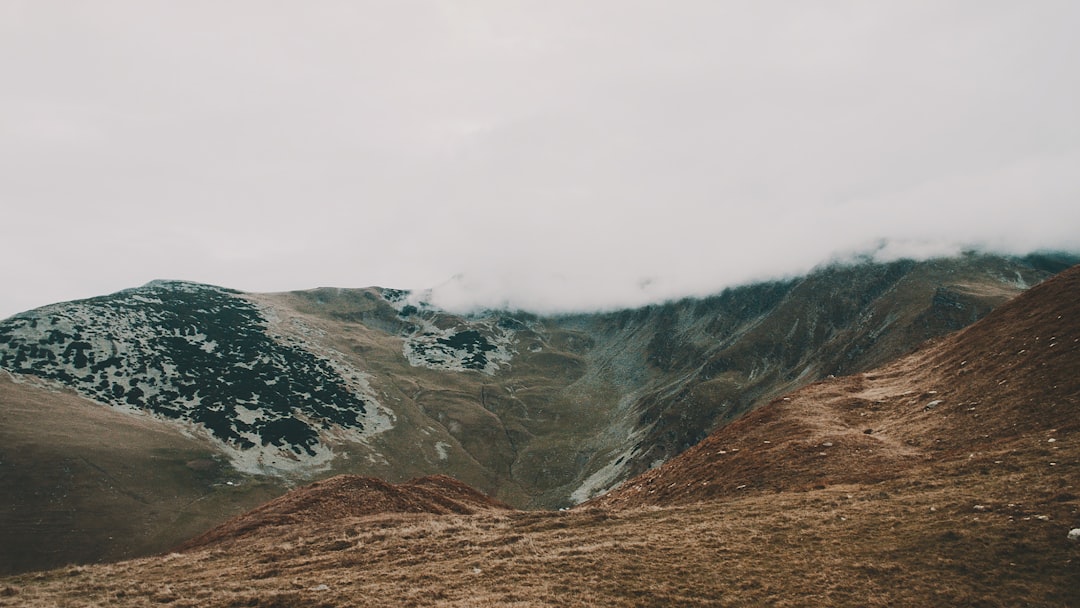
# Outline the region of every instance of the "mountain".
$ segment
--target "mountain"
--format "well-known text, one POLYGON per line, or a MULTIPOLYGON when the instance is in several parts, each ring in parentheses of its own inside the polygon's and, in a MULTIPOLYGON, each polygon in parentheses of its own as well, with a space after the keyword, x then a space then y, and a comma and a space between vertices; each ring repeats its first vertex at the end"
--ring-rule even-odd
POLYGON ((38 417, 3 429, 5 445, 35 445, 40 457, 32 461, 5 453, 0 465, 7 494, 0 543, 28 545, 9 568, 109 559, 165 549, 298 484, 345 473, 396 482, 443 473, 519 508, 556 508, 580 503, 687 450, 714 430, 784 393, 826 377, 867 370, 981 317, 1004 301, 1059 271, 1067 256, 1003 257, 968 255, 949 259, 829 266, 804 277, 734 288, 713 296, 622 311, 544 317, 523 312, 487 311, 464 316, 433 308, 418 294, 383 288, 314 290, 274 294, 249 294, 212 286, 164 281, 102 297, 44 307, 0 321, 0 366, 14 381, 0 383, 0 417, 7 411, 36 411, 38 417), (77 551, 36 542, 34 538, 59 538, 73 528, 84 535, 77 551), (132 430, 122 438, 97 430, 106 411, 140 424, 106 424, 132 430), (86 503, 109 525, 72 527, 66 514, 87 513, 86 503), (185 447, 169 452, 152 447, 164 434, 185 447), (57 492, 57 479, 101 479, 57 492), (146 532, 114 534, 113 524, 146 532))
MULTIPOLYGON (((923 469, 1002 475, 1034 461, 1066 489, 1080 483, 1076 445, 1080 438, 1080 311, 1075 296, 1080 293, 1080 267, 1075 267, 1005 304, 978 323, 871 372, 817 382, 774 401, 721 428, 688 451, 593 501, 593 505, 616 508, 680 504, 747 493, 803 490, 841 484, 871 484, 902 477, 917 477, 923 469)), ((1077 505, 1077 497, 1068 492, 1062 500, 1077 505)))
MULTIPOLYGON (((715 605, 850 606, 1071 606, 1080 603, 1075 566, 1080 556, 1080 438, 1080 270, 1077 266, 1000 306, 979 322, 875 369, 813 383, 777 398, 713 432, 696 447, 569 511, 518 511, 480 506, 468 513, 412 506, 402 488, 364 478, 340 477, 310 485, 235 520, 218 535, 176 553, 122 563, 72 567, 0 579, 0 606, 42 606, 75 604, 208 606, 465 605, 570 606, 715 605)), ((476 494, 440 477, 434 493, 476 494)))

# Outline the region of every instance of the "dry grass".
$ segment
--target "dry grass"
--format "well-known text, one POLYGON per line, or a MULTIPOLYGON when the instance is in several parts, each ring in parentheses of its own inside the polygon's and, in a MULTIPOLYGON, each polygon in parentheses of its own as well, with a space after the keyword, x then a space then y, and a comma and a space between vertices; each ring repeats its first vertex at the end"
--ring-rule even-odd
POLYGON ((1065 537, 1080 517, 1075 477, 1045 475, 1032 465, 998 476, 942 474, 940 479, 898 480, 867 486, 839 486, 816 491, 763 494, 678 507, 558 512, 494 512, 477 515, 384 515, 269 528, 262 535, 230 541, 194 552, 106 565, 72 567, 0 580, 0 606, 477 606, 743 606, 917 606, 940 605, 999 606, 1080 606, 1080 547, 1065 537))
POLYGON ((680 504, 707 499, 724 499, 748 492, 798 491, 839 484, 870 484, 921 475, 933 478, 952 468, 994 476, 1013 463, 1064 464, 1062 449, 1080 436, 1080 308, 1074 296, 1080 292, 1080 266, 1030 290, 972 326, 872 372, 818 382, 771 403, 722 428, 680 456, 592 502, 607 508, 680 504))
MULTIPOLYGON (((222 535, 189 552, 111 564, 73 567, 0 579, 0 607, 90 606, 259 607, 320 606, 977 606, 1080 606, 1080 543, 1066 537, 1080 522, 1080 313, 1072 296, 1080 292, 1080 269, 1038 287, 966 331, 874 373, 832 380, 803 389, 717 431, 694 449, 585 507, 566 512, 486 511, 474 514, 380 514, 312 517, 277 511, 241 536, 222 535)), ((287 499, 271 505, 308 504, 287 499)))
POLYGON ((0 522, 0 574, 56 567, 67 560, 82 562, 111 561, 160 552, 236 514, 245 511, 283 492, 285 485, 274 480, 241 475, 228 466, 209 442, 188 437, 148 417, 130 415, 85 400, 69 392, 56 392, 28 384, 14 382, 6 372, 0 371, 0 522))

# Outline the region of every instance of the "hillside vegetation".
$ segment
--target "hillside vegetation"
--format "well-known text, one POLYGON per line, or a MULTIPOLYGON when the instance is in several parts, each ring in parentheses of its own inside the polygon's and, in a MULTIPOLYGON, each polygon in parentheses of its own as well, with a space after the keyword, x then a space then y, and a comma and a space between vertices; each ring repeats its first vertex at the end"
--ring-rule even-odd
POLYGON ((12 380, 0 382, 0 492, 9 497, 0 513, 0 545, 13 548, 0 558, 0 572, 144 555, 169 548, 295 486, 338 475, 358 475, 397 483, 431 474, 448 475, 518 508, 566 508, 583 502, 682 453, 714 431, 788 392, 828 377, 856 373, 887 363, 933 337, 964 327, 1061 268, 1063 258, 968 255, 949 259, 830 266, 803 277, 733 288, 716 295, 629 310, 547 317, 507 310, 455 315, 426 304, 423 296, 390 289, 322 289, 276 294, 248 294, 211 286, 164 281, 90 300, 48 306, 0 321, 0 366, 12 380))
MULTIPOLYGON (((342 478, 309 487, 233 521, 246 522, 239 534, 217 534, 168 555, 112 564, 73 567, 0 579, 0 606, 104 605, 237 606, 641 606, 645 605, 902 606, 1068 606, 1080 604, 1076 575, 1080 544, 1069 532, 1080 524, 1080 304, 1080 266, 1050 280, 995 310, 984 320, 887 365, 858 374, 824 380, 781 397, 714 432, 692 450, 571 511, 519 512, 492 504, 470 507, 470 513, 404 512, 397 503, 376 513, 348 508, 356 496, 396 496, 397 488, 342 478), (357 483, 365 490, 337 492, 357 483)), ((439 479, 429 486, 449 498, 471 492, 439 479)))

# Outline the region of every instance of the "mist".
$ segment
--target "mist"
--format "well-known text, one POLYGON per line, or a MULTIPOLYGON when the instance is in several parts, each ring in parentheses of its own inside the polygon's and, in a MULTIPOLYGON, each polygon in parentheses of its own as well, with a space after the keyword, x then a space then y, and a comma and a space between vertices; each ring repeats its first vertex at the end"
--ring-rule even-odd
POLYGON ((718 292, 729 285, 801 274, 818 265, 863 254, 882 259, 923 258, 972 250, 1019 254, 1042 249, 1080 251, 1080 5, 1074 2, 796 2, 482 2, 7 2, 0 5, 0 225, 0 317, 53 302, 99 295, 162 278, 198 281, 249 291, 279 291, 323 286, 431 289, 432 302, 451 308, 507 307, 546 312, 613 308, 718 292))

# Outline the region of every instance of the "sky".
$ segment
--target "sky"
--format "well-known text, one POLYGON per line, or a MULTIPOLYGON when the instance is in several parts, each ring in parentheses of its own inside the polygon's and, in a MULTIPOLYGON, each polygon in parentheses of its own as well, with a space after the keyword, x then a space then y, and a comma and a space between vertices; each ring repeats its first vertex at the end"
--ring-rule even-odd
POLYGON ((883 259, 945 255, 971 249, 1017 254, 1040 249, 1080 251, 1080 3, 1074 1, 912 0, 853 1, 580 0, 120 1, 0 0, 0 317, 54 302, 96 296, 160 279, 188 280, 259 292, 335 287, 433 288, 433 302, 452 308, 509 307, 545 312, 612 308, 717 292, 726 286, 802 273, 819 264, 864 253, 883 259))

